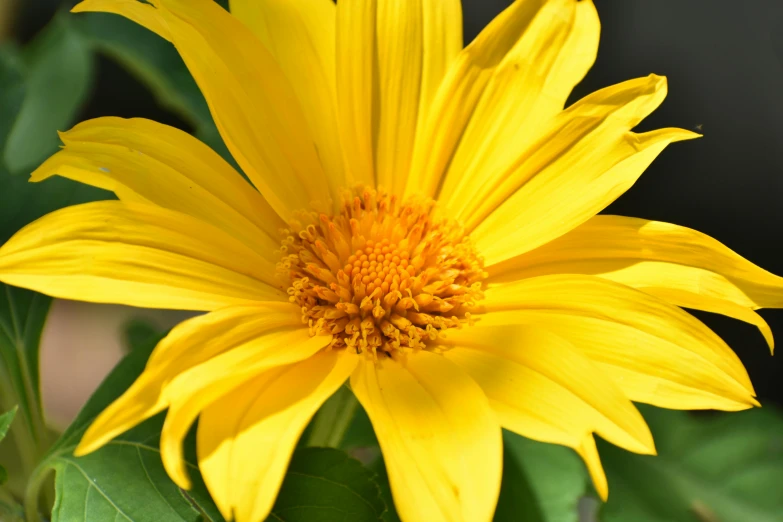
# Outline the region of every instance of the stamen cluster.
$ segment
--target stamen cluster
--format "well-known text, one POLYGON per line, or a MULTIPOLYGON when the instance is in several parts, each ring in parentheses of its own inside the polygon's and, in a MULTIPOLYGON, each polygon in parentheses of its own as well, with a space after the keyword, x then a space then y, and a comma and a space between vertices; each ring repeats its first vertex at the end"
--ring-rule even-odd
POLYGON ((292 222, 283 239, 283 258, 277 268, 290 283, 290 300, 301 307, 304 322, 308 324, 312 334, 333 334, 332 348, 345 348, 374 357, 397 356, 409 351, 422 349, 437 338, 440 331, 461 325, 470 320, 469 309, 481 296, 481 282, 486 276, 483 264, 464 229, 454 221, 438 217, 435 203, 430 199, 415 198, 400 204, 395 196, 371 189, 356 189, 344 195, 340 211, 333 216, 311 212, 292 222))

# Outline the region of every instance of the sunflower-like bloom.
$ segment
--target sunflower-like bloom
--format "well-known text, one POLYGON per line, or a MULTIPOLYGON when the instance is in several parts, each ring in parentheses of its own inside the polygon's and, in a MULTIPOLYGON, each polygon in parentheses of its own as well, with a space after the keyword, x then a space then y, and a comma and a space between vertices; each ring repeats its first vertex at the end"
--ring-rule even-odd
POLYGON ((719 313, 757 325, 772 347, 771 331, 753 309, 783 306, 783 282, 707 236, 677 225, 597 213, 628 189, 668 143, 698 136, 673 127, 635 134, 632 129, 664 100, 667 81, 655 74, 602 89, 563 109, 570 92, 593 64, 599 39, 599 19, 590 0, 517 0, 463 50, 459 0, 231 0, 231 14, 209 0, 85 0, 75 11, 106 11, 126 16, 173 43, 203 92, 222 137, 250 184, 209 148, 183 132, 147 120, 104 118, 88 121, 61 135, 65 146, 31 175, 34 182, 58 175, 113 191, 119 199, 63 208, 24 228, 0 249, 0 280, 58 297, 148 307, 207 311, 175 327, 157 346, 140 378, 87 431, 76 453, 87 454, 149 417, 168 408, 160 442, 163 464, 178 486, 190 486, 182 455, 182 440, 198 417, 198 462, 205 481, 224 517, 241 522, 261 522, 270 511, 297 440, 320 405, 346 381, 372 420, 385 461, 397 510, 404 521, 489 521, 501 483, 501 427, 534 439, 572 447, 584 459, 602 498, 608 491, 593 434, 633 452, 654 454, 652 436, 632 400, 668 408, 740 410, 757 404, 749 377, 736 355, 719 337, 680 307, 719 313))

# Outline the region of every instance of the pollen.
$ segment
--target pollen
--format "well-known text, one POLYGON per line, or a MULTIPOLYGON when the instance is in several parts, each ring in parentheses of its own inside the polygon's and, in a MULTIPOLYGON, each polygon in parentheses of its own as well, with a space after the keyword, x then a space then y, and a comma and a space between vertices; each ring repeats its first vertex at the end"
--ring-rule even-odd
POLYGON ((371 189, 355 189, 344 194, 339 212, 332 216, 316 212, 303 213, 290 223, 290 230, 285 230, 282 248, 283 257, 277 270, 289 285, 288 292, 291 301, 301 307, 303 321, 308 324, 313 335, 333 335, 332 349, 348 349, 374 357, 396 357, 432 346, 442 331, 470 322, 470 310, 482 296, 482 282, 486 277, 482 259, 477 253, 466 231, 456 222, 440 216, 435 201, 415 197, 400 204, 395 196, 371 189))

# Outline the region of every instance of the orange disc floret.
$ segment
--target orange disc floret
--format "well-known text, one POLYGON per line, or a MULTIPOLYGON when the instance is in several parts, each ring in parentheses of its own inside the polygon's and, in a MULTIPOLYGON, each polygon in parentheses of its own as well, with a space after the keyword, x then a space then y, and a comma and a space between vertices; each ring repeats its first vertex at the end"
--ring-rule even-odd
POLYGON ((330 334, 334 336, 331 348, 347 348, 376 357, 403 355, 404 351, 422 349, 437 338, 439 331, 459 326, 470 319, 469 310, 482 295, 481 285, 486 276, 481 259, 463 228, 455 221, 440 217, 433 200, 416 198, 399 205, 397 198, 381 191, 363 188, 346 192, 339 212, 332 216, 313 212, 300 216, 285 233, 279 270, 289 283, 288 292, 292 301, 301 307, 304 321, 309 325, 313 334, 330 334))

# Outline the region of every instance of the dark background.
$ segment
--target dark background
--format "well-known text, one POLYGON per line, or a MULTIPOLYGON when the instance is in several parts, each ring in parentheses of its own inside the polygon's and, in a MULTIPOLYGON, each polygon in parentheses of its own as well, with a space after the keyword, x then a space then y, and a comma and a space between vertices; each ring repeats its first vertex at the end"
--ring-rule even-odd
MULTIPOLYGON (((596 65, 571 97, 575 99, 605 86, 654 72, 669 77, 669 95, 663 106, 642 123, 642 130, 675 125, 704 133, 703 139, 671 145, 653 164, 637 184, 609 208, 607 212, 670 222, 698 229, 718 239, 742 255, 772 272, 783 275, 783 252, 779 244, 783 235, 783 128, 783 2, 776 0, 596 0, 602 23, 601 47, 596 65)), ((145 117, 184 128, 182 120, 158 107, 150 93, 123 70, 106 59, 100 59, 94 92, 78 120, 107 115, 145 117)), ((701 312, 698 316, 719 333, 743 358, 762 402, 783 404, 783 355, 770 357, 761 335, 752 326, 701 312)), ((22 0, 20 16, 13 29, 17 40, 26 41, 37 33, 64 2, 57 0, 22 0)), ((466 42, 470 41, 510 0, 463 0, 466 42)), ((762 314, 779 338, 783 340, 783 310, 762 310, 762 314)))

